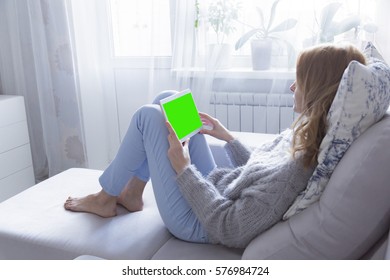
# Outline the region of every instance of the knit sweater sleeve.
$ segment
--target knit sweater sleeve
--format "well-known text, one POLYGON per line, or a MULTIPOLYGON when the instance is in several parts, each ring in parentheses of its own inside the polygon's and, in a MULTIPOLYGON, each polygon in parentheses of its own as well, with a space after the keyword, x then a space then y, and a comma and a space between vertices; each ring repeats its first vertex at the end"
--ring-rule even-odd
POLYGON ((241 166, 245 164, 248 160, 249 159, 252 152, 252 150, 237 139, 232 140, 232 141, 225 144, 225 151, 226 149, 228 155, 234 166, 241 166))
POLYGON ((279 174, 267 175, 252 186, 243 191, 241 195, 236 199, 232 199, 221 194, 210 182, 203 178, 193 165, 189 166, 177 178, 180 190, 190 205, 207 232, 209 236, 210 242, 222 244, 232 247, 243 248, 247 246, 252 239, 282 219, 283 214, 291 204, 297 195, 306 185, 309 175, 294 164, 289 163, 279 174), (272 184, 272 188, 268 187, 272 184))

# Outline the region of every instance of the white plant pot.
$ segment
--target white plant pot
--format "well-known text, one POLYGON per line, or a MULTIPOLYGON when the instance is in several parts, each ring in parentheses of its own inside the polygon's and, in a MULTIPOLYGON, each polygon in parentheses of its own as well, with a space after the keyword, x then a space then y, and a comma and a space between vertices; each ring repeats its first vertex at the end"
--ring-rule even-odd
POLYGON ((207 49, 206 62, 206 69, 213 70, 218 70, 227 69, 231 67, 231 55, 232 49, 231 45, 227 44, 210 44, 207 49))
POLYGON ((255 40, 252 40, 251 42, 252 60, 252 64, 253 70, 265 70, 270 69, 271 64, 272 46, 272 40, 270 39, 259 39, 255 40))

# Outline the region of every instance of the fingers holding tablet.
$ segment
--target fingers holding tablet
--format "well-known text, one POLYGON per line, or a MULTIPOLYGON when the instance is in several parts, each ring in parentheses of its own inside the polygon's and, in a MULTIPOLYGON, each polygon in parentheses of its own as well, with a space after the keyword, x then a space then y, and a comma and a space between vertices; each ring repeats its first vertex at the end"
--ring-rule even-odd
POLYGON ((167 154, 173 168, 177 174, 180 174, 186 167, 186 166, 190 164, 190 157, 188 149, 189 138, 188 138, 183 142, 185 143, 181 143, 170 123, 167 121, 166 123, 169 133, 168 137, 168 141, 170 146, 167 152, 167 154))
POLYGON ((199 115, 202 121, 203 125, 202 129, 201 129, 200 133, 205 134, 207 134, 221 140, 228 142, 234 139, 234 138, 231 134, 228 129, 227 129, 222 125, 218 119, 214 118, 206 113, 200 112, 199 115))

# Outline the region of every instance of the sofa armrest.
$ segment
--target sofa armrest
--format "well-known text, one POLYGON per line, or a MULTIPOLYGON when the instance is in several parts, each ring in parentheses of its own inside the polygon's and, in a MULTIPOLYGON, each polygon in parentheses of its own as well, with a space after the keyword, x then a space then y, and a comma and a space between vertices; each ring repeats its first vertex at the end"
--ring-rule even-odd
MULTIPOLYGON (((216 163, 218 167, 232 167, 232 164, 226 153, 224 146, 226 142, 217 139, 206 134, 206 139, 209 145, 213 155, 216 163)), ((277 137, 277 134, 249 133, 251 132, 233 132, 231 133, 243 143, 252 148, 258 147, 265 143, 272 141, 277 137)))

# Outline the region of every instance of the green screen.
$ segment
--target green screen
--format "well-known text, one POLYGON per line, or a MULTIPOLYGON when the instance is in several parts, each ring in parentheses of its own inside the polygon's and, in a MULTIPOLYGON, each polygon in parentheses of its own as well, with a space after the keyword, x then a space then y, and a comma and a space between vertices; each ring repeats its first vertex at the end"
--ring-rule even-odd
POLYGON ((170 123, 174 129, 179 139, 181 139, 195 130, 201 127, 202 125, 197 109, 191 94, 185 94, 180 97, 162 105, 164 109, 167 118, 170 123))

